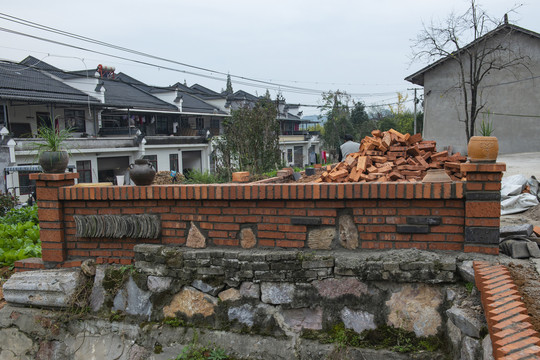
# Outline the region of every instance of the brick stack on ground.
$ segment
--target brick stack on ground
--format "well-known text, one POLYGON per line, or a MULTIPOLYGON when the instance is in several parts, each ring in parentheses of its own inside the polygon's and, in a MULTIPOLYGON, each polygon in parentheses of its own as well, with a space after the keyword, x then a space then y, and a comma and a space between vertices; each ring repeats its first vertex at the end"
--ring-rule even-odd
POLYGON ((504 265, 494 265, 481 261, 475 261, 474 265, 476 286, 481 293, 481 299, 485 314, 492 343, 493 353, 496 360, 515 360, 540 359, 540 335, 533 329, 525 306, 508 270, 504 265))
POLYGON ((444 169, 453 181, 464 180, 464 175, 460 170, 460 164, 466 161, 466 157, 458 153, 452 155, 447 151, 436 152, 436 141, 424 141, 420 133, 413 135, 403 134, 393 129, 384 132, 374 130, 371 137, 367 135, 361 142, 359 151, 348 155, 342 162, 334 166, 327 166, 326 170, 316 182, 370 182, 374 181, 383 182, 389 181, 404 182, 412 182, 421 181, 429 169, 444 169))

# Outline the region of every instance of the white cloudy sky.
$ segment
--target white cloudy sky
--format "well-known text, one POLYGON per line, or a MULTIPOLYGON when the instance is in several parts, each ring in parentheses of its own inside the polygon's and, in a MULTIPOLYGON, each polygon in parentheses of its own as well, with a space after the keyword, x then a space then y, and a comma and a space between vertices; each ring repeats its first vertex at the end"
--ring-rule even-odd
MULTIPOLYGON (((82 2, 71 0, 28 0, 24 1, 4 1, 0 12, 44 25, 179 62, 233 75, 253 78, 280 84, 324 91, 340 89, 355 94, 354 98, 369 105, 395 101, 397 91, 405 92, 414 85, 402 80, 427 64, 410 62, 410 42, 422 28, 422 23, 444 19, 452 12, 463 13, 469 5, 468 0, 278 0, 270 1, 238 0, 225 1, 221 0, 118 0, 82 2)), ((64 70, 94 68, 99 64, 115 66, 118 72, 123 72, 152 85, 164 86, 186 80, 188 84, 199 83, 218 91, 225 87, 224 76, 79 41, 20 25, 0 18, 0 27, 71 44, 95 50, 88 52, 0 31, 0 58, 19 61, 30 54, 64 70), (94 51, 152 63, 163 68, 144 65, 99 54, 94 51), (180 72, 184 70, 209 75, 224 80, 214 80, 180 72), (180 71, 167 70, 162 67, 170 67, 180 71)), ((539 32, 540 0, 526 0, 517 12, 509 15, 511 23, 539 32)), ((490 15, 500 17, 515 4, 510 0, 479 0, 490 15)), ((282 92, 288 102, 316 105, 320 103, 320 95, 296 93, 282 87, 282 92)), ((233 77, 233 88, 260 94, 265 93, 265 85, 250 87, 240 84, 233 77)), ((319 113, 316 107, 304 107, 304 114, 319 113)), ((277 93, 277 85, 270 90, 273 96, 277 93)))

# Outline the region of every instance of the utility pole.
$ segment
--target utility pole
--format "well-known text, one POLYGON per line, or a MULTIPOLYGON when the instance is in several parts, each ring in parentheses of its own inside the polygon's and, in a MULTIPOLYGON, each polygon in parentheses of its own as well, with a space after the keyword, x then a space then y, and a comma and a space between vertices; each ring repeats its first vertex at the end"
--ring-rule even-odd
POLYGON ((413 134, 416 134, 417 132, 417 104, 419 101, 417 97, 417 90, 422 90, 419 88, 414 88, 406 90, 414 90, 414 121, 413 134))

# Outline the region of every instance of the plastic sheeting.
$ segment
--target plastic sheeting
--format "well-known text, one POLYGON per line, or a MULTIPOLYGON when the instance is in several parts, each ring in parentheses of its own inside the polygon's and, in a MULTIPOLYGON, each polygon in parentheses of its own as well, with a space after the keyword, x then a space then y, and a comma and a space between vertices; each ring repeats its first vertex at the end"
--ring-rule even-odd
POLYGON ((501 184, 501 215, 505 215, 523 212, 539 204, 540 194, 539 190, 540 186, 539 181, 533 176, 529 179, 522 175, 515 175, 502 179, 501 184), (521 193, 528 185, 531 193, 521 193))

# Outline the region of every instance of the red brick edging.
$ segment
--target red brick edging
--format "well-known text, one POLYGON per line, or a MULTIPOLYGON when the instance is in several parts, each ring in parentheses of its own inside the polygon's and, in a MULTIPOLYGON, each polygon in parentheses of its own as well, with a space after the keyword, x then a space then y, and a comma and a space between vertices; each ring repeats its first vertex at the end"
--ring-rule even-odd
POLYGON ((501 360, 540 359, 540 335, 532 327, 525 305, 520 301, 521 297, 507 268, 502 265, 494 265, 481 261, 475 261, 473 265, 475 273, 475 283, 481 294, 481 300, 484 310, 492 343, 494 359, 501 360))

